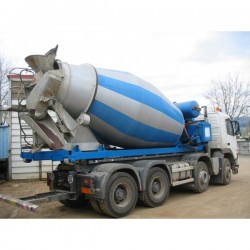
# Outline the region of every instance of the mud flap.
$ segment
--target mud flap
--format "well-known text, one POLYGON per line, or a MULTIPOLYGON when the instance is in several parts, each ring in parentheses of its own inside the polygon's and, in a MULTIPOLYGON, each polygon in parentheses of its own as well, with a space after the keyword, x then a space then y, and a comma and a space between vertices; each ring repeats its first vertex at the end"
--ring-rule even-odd
POLYGON ((219 173, 216 175, 210 175, 210 183, 213 184, 222 184, 223 182, 223 175, 225 174, 224 172, 224 168, 222 167, 224 164, 225 158, 219 158, 219 173))

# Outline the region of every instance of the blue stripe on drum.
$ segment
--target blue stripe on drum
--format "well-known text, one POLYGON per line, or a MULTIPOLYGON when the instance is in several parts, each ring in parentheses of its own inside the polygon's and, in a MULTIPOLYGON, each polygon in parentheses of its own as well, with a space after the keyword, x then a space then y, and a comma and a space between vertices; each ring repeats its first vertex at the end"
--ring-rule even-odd
POLYGON ((110 107, 99 101, 95 100, 90 110, 90 114, 94 115, 114 128, 126 135, 143 140, 149 142, 156 142, 168 144, 174 143, 179 139, 180 135, 157 129, 149 126, 137 121, 114 109, 110 107))
POLYGON ((157 110, 170 117, 178 122, 184 125, 184 121, 182 113, 173 105, 169 103, 163 98, 139 86, 130 83, 115 79, 105 76, 99 74, 98 77, 98 83, 99 85, 118 93, 149 106, 157 110))

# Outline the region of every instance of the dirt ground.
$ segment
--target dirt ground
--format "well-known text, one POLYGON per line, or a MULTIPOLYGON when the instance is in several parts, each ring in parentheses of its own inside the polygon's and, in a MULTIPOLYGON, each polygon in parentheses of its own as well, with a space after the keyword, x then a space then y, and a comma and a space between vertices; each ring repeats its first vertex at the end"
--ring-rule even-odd
MULTIPOLYGON (((214 185, 210 185, 208 190, 206 192, 199 194, 194 193, 191 191, 178 188, 174 188, 171 190, 169 198, 163 206, 155 208, 149 208, 138 205, 127 218, 192 218, 250 218, 250 157, 241 156, 239 173, 236 175, 232 175, 232 180, 229 186, 214 185)), ((96 213, 90 205, 79 208, 70 208, 65 206, 58 202, 56 202, 41 204, 39 208, 36 212, 30 212, 3 202, 0 202, 0 218, 87 218, 106 218, 106 217, 96 213)), ((48 191, 48 189, 45 181, 10 181, 0 184, 0 193, 16 197, 20 197, 48 191)))

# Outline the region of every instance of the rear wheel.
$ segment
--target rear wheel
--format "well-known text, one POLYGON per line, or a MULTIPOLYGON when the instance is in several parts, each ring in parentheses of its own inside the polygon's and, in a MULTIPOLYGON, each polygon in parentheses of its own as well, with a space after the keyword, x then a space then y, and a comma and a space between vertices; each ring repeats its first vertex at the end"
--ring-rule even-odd
POLYGON ((134 208, 136 204, 138 195, 138 190, 137 185, 133 177, 128 174, 124 172, 119 172, 112 175, 109 180, 106 187, 105 195, 105 199, 99 202, 100 208, 102 212, 111 217, 122 217, 128 215, 134 208))
POLYGON ((224 160, 222 174, 223 172, 222 183, 224 185, 228 185, 231 181, 231 164, 228 158, 225 158, 224 160))
POLYGON ((170 184, 169 179, 166 173, 163 169, 157 167, 150 169, 147 179, 146 186, 146 190, 143 195, 143 202, 146 206, 153 207, 159 206, 163 204, 166 200, 168 197, 170 188, 170 184))
POLYGON ((210 178, 208 168, 206 163, 202 161, 200 161, 196 167, 195 169, 194 182, 194 186, 195 184, 193 191, 199 193, 205 192, 208 188, 209 184, 209 180, 210 178))

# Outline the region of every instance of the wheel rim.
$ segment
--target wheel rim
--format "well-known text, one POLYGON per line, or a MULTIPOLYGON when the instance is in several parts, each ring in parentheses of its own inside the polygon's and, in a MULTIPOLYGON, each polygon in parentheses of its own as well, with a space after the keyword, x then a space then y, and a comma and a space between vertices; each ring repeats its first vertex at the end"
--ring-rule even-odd
POLYGON ((124 207, 128 205, 130 201, 130 190, 128 186, 124 184, 119 184, 115 187, 113 195, 113 199, 116 205, 120 207, 124 207))
POLYGON ((209 179, 209 175, 208 175, 207 171, 206 171, 203 169, 202 169, 199 174, 199 181, 201 185, 203 185, 207 184, 209 179))
POLYGON ((155 194, 159 193, 159 192, 161 188, 161 184, 159 180, 157 179, 155 179, 152 185, 152 193, 155 194))
POLYGON ((152 179, 151 186, 150 191, 151 189, 151 194, 154 198, 158 199, 161 198, 165 191, 165 190, 162 178, 158 177, 154 177, 156 178, 152 179))

